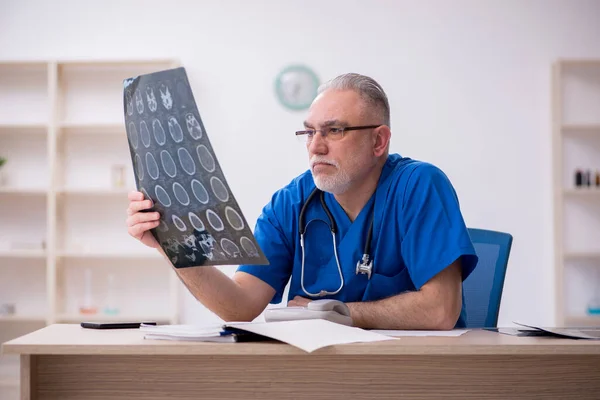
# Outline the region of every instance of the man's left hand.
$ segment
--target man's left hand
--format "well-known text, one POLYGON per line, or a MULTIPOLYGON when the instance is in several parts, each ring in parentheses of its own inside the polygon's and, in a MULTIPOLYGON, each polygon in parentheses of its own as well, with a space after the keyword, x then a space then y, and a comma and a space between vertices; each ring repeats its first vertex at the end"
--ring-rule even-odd
POLYGON ((287 307, 295 306, 299 306, 306 307, 312 300, 298 296, 295 296, 294 299, 290 300, 287 305, 289 306, 287 307))

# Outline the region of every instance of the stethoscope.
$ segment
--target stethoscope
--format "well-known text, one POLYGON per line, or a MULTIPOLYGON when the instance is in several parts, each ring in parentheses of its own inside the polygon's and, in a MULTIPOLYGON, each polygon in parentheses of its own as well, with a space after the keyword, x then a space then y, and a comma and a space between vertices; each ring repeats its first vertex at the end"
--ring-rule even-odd
MULTIPOLYGON (((337 226, 333 217, 328 207, 325 202, 324 192, 315 187, 302 207, 300 213, 298 222, 302 255, 301 274, 301 287, 305 294, 311 297, 321 297, 329 295, 334 295, 340 292, 344 285, 344 280, 337 251, 337 246, 335 234, 337 230, 337 226), (322 290, 318 293, 312 293, 307 291, 304 285, 305 251, 304 246, 304 237, 308 224, 304 225, 304 218, 306 209, 313 197, 320 192, 320 201, 324 210, 328 217, 330 223, 329 226, 332 236, 334 252, 340 279, 340 285, 338 289, 333 292, 322 290)), ((366 274, 369 280, 370 279, 373 267, 373 265, 370 254, 370 246, 373 230, 373 216, 372 214, 369 230, 366 241, 362 258, 356 263, 356 275, 361 274, 366 274)))

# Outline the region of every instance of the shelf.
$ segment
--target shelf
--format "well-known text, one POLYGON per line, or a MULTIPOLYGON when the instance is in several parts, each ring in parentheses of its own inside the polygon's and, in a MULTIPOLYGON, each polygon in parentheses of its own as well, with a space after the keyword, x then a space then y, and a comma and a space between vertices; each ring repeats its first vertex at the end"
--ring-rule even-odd
POLYGON ((82 258, 87 260, 94 259, 107 260, 105 259, 120 260, 159 260, 163 258, 157 251, 153 252, 125 253, 95 252, 73 251, 59 252, 57 257, 63 258, 82 259, 82 258))
POLYGON ((48 63, 42 62, 13 62, 0 64, 0 120, 5 125, 23 125, 42 124, 49 121, 49 115, 50 102, 48 89, 49 85, 48 78, 49 74, 48 63))
POLYGON ((0 378, 0 388, 17 388, 20 386, 20 382, 19 378, 0 378))
POLYGON ((43 196, 47 194, 47 190, 43 188, 30 188, 8 187, 0 187, 0 194, 22 195, 26 195, 43 196))
POLYGON ((596 252, 567 252, 564 254, 564 258, 569 260, 582 259, 595 260, 596 258, 599 262, 600 260, 600 251, 596 252))
POLYGON ((573 67, 573 66, 577 67, 582 66, 595 66, 600 67, 600 60, 596 59, 589 59, 583 58, 577 59, 574 58, 570 59, 560 59, 558 60, 562 66, 569 67, 573 67))
POLYGON ((562 192, 567 196, 588 197, 600 197, 600 188, 593 187, 589 187, 587 188, 570 189, 566 189, 562 192))
POLYGON ((581 315, 577 316, 572 315, 565 317, 565 321, 567 326, 576 327, 590 327, 592 326, 596 327, 600 327, 600 316, 585 315, 581 315))
POLYGON ((32 124, 16 123, 12 124, 8 123, 0 123, 0 135, 20 134, 24 134, 45 135, 47 132, 48 126, 44 124, 32 124))
POLYGON ((96 314, 61 314, 57 315, 56 320, 57 323, 73 323, 85 321, 94 322, 154 322, 161 323, 170 322, 171 318, 168 316, 147 315, 135 314, 111 315, 107 315, 100 313, 96 314))
POLYGON ((136 189, 133 188, 123 188, 115 189, 109 188, 105 189, 99 188, 87 188, 71 189, 67 188, 58 190, 57 193, 62 195, 79 196, 125 196, 131 191, 136 189))
POLYGON ((44 316, 40 316, 12 315, 0 315, 0 322, 26 322, 41 323, 45 323, 46 321, 46 317, 44 316))
POLYGON ((0 62, 0 68, 3 67, 20 67, 18 68, 27 67, 46 67, 48 63, 47 61, 31 60, 3 60, 1 61, 0 62))
POLYGON ((561 127, 562 132, 565 134, 571 134, 600 135, 600 124, 566 124, 561 127))
POLYGON ((83 61, 59 62, 57 67, 57 82, 61 95, 57 102, 58 120, 65 124, 78 124, 82 123, 86 125, 99 121, 123 124, 123 80, 144 74, 170 68, 175 63, 158 60, 147 63, 141 60, 132 63, 116 61, 91 62, 83 61))
POLYGON ((61 132, 66 135, 119 135, 126 136, 126 130, 123 123, 62 123, 60 127, 61 132))
POLYGON ((46 252, 43 250, 0 250, 0 258, 13 258, 36 259, 44 259, 46 256, 46 252))
POLYGON ((151 59, 137 60, 133 59, 131 60, 96 60, 92 61, 86 60, 66 60, 58 61, 59 66, 70 67, 97 68, 105 68, 110 67, 131 69, 135 67, 148 69, 149 68, 168 68, 177 64, 173 60, 165 59, 151 59))

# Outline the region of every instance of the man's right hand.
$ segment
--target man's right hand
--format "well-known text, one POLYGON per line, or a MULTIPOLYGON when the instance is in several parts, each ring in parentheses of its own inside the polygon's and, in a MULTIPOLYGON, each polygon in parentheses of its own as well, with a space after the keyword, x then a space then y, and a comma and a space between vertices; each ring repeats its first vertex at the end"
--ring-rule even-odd
MULTIPOLYGON (((226 321, 250 321, 254 319, 263 311, 275 294, 275 289, 265 282, 250 274, 243 272, 236 272, 232 279, 214 266, 199 266, 194 268, 180 268, 175 271, 192 295, 210 310, 226 321)), ((142 192, 134 191, 128 194, 129 204, 127 211, 128 216, 126 220, 129 234, 147 246, 157 248, 159 252, 165 256, 164 252, 149 230, 158 227, 160 220, 159 212, 142 212, 152 207, 152 201, 145 198, 142 192)))
POLYGON ((128 233, 133 237, 139 240, 144 244, 152 248, 159 248, 160 246, 150 231, 150 229, 156 228, 160 222, 160 214, 157 212, 141 212, 144 210, 150 209, 153 205, 151 199, 144 199, 143 193, 137 191, 133 191, 128 194, 129 204, 127 211, 128 218, 127 216, 126 222, 128 229, 128 233))

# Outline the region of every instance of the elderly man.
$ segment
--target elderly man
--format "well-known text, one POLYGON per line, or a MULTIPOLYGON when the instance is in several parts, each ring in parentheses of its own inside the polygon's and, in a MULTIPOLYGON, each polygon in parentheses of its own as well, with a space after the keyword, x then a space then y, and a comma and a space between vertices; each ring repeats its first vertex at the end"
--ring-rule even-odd
MULTIPOLYGON (((317 298, 335 298, 348 304, 355 327, 384 329, 450 329, 464 326, 466 318, 461 283, 476 267, 477 257, 462 216, 456 194, 446 175, 433 165, 388 153, 391 134, 389 102, 381 86, 371 78, 356 74, 344 74, 324 84, 310 108, 303 129, 295 134, 306 142, 310 165, 310 169, 276 192, 263 210, 255 226, 255 237, 270 262, 269 266, 241 265, 232 280, 215 267, 181 268, 176 271, 191 293, 208 308, 225 320, 252 320, 260 314, 268 304, 281 302, 285 286, 290 282, 288 305, 304 305, 317 298)), ((130 202, 127 221, 129 234, 151 247, 161 248, 148 230, 159 225, 159 213, 142 211, 151 207, 151 201, 143 199, 143 193, 133 192, 129 195, 130 202)))

